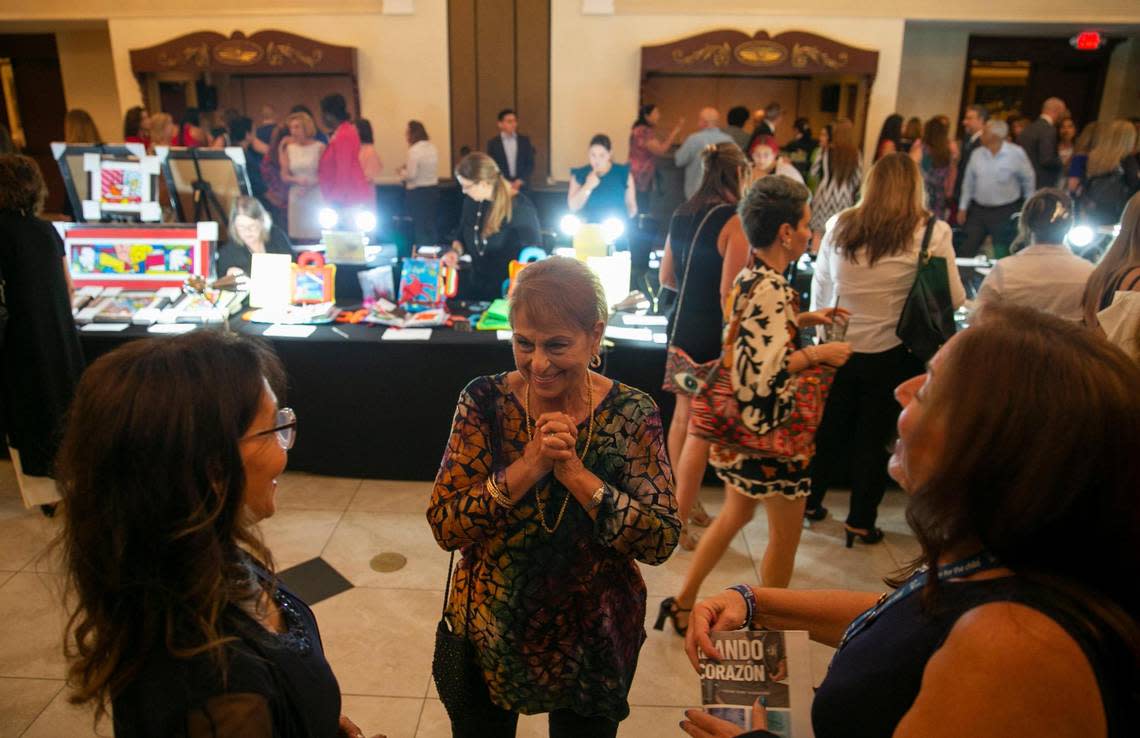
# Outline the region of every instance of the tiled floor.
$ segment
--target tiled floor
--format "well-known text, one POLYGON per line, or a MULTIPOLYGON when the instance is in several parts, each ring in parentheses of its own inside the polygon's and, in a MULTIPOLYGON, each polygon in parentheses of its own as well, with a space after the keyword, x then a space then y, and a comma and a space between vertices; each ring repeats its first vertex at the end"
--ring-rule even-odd
MULTIPOLYGON (((344 694, 344 711, 371 735, 380 731, 390 738, 442 738, 450 735, 446 715, 430 681, 430 662, 448 557, 434 544, 424 517, 430 484, 314 477, 290 472, 281 481, 278 513, 261 527, 280 569, 320 556, 353 583, 355 588, 314 605, 327 652, 344 694), (368 564, 381 551, 406 555, 407 566, 391 574, 377 573, 368 564)), ((91 711, 70 706, 64 686, 65 663, 61 643, 63 615, 59 566, 48 546, 59 524, 22 508, 10 464, 0 461, 0 623, 0 737, 111 735, 108 724, 93 726, 91 711)), ((804 532, 792 587, 884 589, 880 579, 917 553, 917 545, 905 526, 902 494, 891 491, 881 507, 880 524, 887 532, 886 545, 844 549, 840 521, 846 513, 847 494, 830 494, 827 504, 834 516, 804 532)), ((683 708, 699 700, 698 682, 681 649, 680 637, 649 630, 630 698, 632 713, 619 732, 626 737, 683 735, 677 726, 683 708)), ((735 582, 756 582, 767 526, 761 510, 756 517, 741 533, 705 585, 708 594, 735 582)), ((652 620, 661 599, 677 590, 692 554, 680 550, 660 567, 642 567, 649 590, 648 618, 652 620)), ((519 738, 546 735, 544 717, 524 717, 520 722, 519 738)), ((828 648, 813 646, 815 681, 822 679, 830 654, 828 648)), ((716 511, 722 492, 710 488, 702 492, 707 508, 716 511)))

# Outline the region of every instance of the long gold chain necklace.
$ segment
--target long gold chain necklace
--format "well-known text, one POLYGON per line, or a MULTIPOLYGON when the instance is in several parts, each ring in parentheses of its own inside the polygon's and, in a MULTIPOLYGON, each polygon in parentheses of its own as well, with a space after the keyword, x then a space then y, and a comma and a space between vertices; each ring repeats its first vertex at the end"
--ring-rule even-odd
MULTIPOLYGON (((542 499, 544 493, 549 497, 551 484, 547 483, 543 489, 535 490, 540 522, 544 530, 549 534, 555 533, 562 521, 566 511, 571 493, 568 488, 553 528, 547 524, 546 509, 542 499)), ((587 372, 587 402, 589 422, 586 443, 579 455, 579 459, 583 461, 592 442, 595 426, 592 379, 587 372)), ((528 443, 533 441, 536 429, 530 413, 530 385, 527 381, 524 400, 525 423, 528 437, 528 443)))

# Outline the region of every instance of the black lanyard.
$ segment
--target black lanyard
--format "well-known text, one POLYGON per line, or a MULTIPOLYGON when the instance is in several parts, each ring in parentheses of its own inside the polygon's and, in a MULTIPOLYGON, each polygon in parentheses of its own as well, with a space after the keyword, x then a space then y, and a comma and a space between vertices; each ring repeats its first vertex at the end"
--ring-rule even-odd
MULTIPOLYGON (((841 651, 852 639, 871 625, 883 612, 925 586, 930 569, 923 568, 910 577, 901 587, 888 595, 884 595, 874 607, 858 616, 847 628, 841 640, 837 650, 841 651)), ((987 550, 973 556, 938 567, 937 576, 940 582, 957 578, 963 578, 984 571, 1000 568, 1002 564, 987 550)))

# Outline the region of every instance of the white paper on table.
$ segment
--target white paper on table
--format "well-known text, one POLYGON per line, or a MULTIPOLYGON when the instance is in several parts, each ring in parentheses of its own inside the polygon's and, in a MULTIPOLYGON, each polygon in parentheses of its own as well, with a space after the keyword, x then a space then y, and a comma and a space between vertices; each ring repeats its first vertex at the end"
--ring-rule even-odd
POLYGON ((149 326, 147 332, 152 334, 169 335, 177 335, 187 333, 196 329, 197 325, 190 323, 168 323, 166 324, 158 324, 149 326))
POLYGON ((84 332, 119 332, 127 329, 131 325, 128 323, 90 323, 83 326, 80 330, 84 332))
POLYGON ((648 328, 633 328, 608 325, 605 330, 605 337, 626 340, 649 342, 653 342, 653 331, 648 328))
POLYGON ((309 337, 315 331, 317 326, 313 325, 277 324, 271 324, 261 335, 268 337, 303 338, 309 337))
POLYGON ((381 340, 394 341, 426 341, 430 340, 433 331, 429 328, 411 328, 399 329, 387 328, 381 337, 381 340))
POLYGON ((251 308, 274 307, 290 304, 291 300, 291 256, 287 254, 252 253, 249 304, 251 308))
POLYGON ((668 335, 664 333, 653 333, 653 342, 656 344, 668 344, 668 335))
POLYGON ((631 314, 627 313, 622 315, 622 321, 625 326, 666 326, 668 323, 668 316, 631 314))
POLYGON ((501 341, 509 341, 513 339, 513 330, 497 330, 496 333, 497 339, 501 341))

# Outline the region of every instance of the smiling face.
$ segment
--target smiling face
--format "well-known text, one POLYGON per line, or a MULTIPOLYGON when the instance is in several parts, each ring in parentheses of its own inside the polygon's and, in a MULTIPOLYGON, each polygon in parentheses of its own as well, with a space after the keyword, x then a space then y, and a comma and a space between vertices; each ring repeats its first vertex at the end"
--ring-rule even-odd
POLYGON ((474 181, 461 176, 457 175, 457 179, 460 184, 463 194, 467 196, 476 202, 484 202, 492 199, 494 190, 493 183, 489 181, 479 182, 474 181))
POLYGON ((305 141, 307 137, 305 133, 305 125, 298 119, 294 119, 288 122, 289 135, 295 140, 299 142, 305 141))
POLYGON ((938 370, 945 365, 946 352, 953 349, 953 338, 929 361, 927 373, 912 378, 897 386, 894 395, 902 407, 897 423, 898 437, 888 463, 888 474, 910 495, 930 479, 939 461, 946 435, 942 422, 932 415, 930 403, 932 389, 938 386, 938 370))
POLYGON ((272 516, 276 509, 277 477, 286 469, 287 453, 274 433, 255 435, 275 427, 277 420, 277 399, 266 381, 257 413, 240 442, 240 450, 246 482, 243 498, 243 502, 253 521, 259 521, 272 516))
POLYGON ((503 133, 509 136, 516 135, 518 127, 518 120, 516 115, 512 113, 504 116, 497 123, 499 130, 503 133))
POLYGON ((540 323, 533 320, 522 310, 513 315, 513 351, 516 366, 535 395, 549 401, 569 396, 583 386, 587 380, 590 360, 597 351, 604 327, 600 322, 590 333, 574 326, 540 323))

